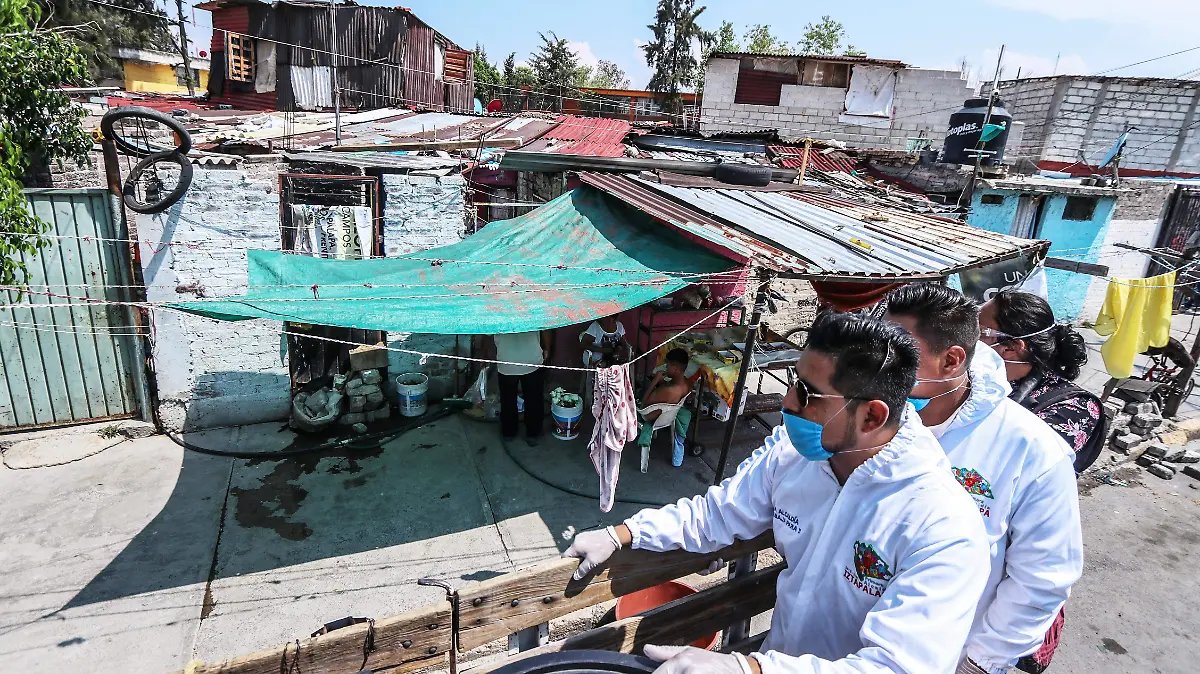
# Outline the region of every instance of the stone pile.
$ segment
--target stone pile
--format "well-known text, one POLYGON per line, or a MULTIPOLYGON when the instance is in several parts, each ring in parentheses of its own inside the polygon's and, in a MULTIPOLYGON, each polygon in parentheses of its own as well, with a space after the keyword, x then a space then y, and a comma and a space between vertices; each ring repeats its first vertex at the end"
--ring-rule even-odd
POLYGON ((353 373, 345 382, 342 388, 347 398, 346 410, 338 420, 338 424, 354 426, 391 417, 391 410, 382 387, 383 377, 379 369, 371 368, 353 373))

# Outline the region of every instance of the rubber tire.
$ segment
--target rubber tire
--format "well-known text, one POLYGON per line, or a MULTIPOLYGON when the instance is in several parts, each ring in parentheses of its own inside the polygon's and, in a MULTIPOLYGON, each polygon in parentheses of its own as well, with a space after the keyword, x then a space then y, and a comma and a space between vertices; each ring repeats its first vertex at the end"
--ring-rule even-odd
POLYGON ((123 186, 123 200, 126 207, 138 213, 147 214, 153 214, 165 211, 182 198, 190 185, 193 175, 193 167, 187 157, 176 151, 155 153, 141 160, 135 165, 126 179, 123 186), (164 160, 171 161, 179 165, 181 170, 179 183, 161 200, 151 204, 139 201, 135 195, 133 187, 142 173, 156 163, 164 160))
POLYGON ((572 674, 652 674, 661 664, 645 657, 610 651, 598 651, 580 650, 541 654, 514 662, 493 671, 493 674, 549 674, 553 673, 572 674))
POLYGON ((715 171, 715 177, 718 181, 730 184, 748 186, 765 186, 770 183, 772 175, 772 168, 767 166, 724 162, 717 165, 715 171))
POLYGON ((161 124, 171 129, 180 140, 180 145, 173 150, 185 155, 192 149, 192 141, 189 133, 176 119, 171 116, 149 108, 134 106, 124 106, 109 111, 103 116, 100 125, 101 132, 106 139, 112 139, 119 150, 128 155, 139 157, 147 157, 161 152, 152 152, 129 143, 115 133, 114 125, 116 121, 128 118, 144 118, 161 124))

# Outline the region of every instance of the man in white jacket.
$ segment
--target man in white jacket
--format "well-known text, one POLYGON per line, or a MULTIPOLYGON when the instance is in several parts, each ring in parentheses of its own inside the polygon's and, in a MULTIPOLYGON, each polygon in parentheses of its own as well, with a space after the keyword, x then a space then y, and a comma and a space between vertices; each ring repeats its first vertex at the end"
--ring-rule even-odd
POLYGON ((743 658, 690 648, 646 646, 646 655, 664 662, 660 673, 948 674, 954 670, 987 576, 988 543, 973 503, 952 478, 945 455, 905 399, 914 383, 919 353, 914 340, 894 325, 850 315, 828 315, 817 322, 796 368, 799 380, 784 399, 784 423, 726 480, 706 493, 663 508, 644 510, 617 527, 578 535, 564 556, 583 559, 575 575, 582 579, 621 547, 660 551, 710 552, 771 530, 788 567, 779 575, 772 627, 762 651, 743 658))
POLYGON ((977 503, 993 547, 990 578, 977 611, 959 672, 966 674, 1001 674, 1017 664, 1018 659, 1037 650, 1082 571, 1082 538, 1072 451, 1054 430, 1009 397, 1010 389, 1002 360, 989 346, 979 343, 978 306, 960 293, 940 285, 924 283, 907 285, 888 294, 886 319, 898 323, 916 337, 922 353, 917 385, 912 394, 925 424, 939 440, 951 462, 955 477, 977 503))

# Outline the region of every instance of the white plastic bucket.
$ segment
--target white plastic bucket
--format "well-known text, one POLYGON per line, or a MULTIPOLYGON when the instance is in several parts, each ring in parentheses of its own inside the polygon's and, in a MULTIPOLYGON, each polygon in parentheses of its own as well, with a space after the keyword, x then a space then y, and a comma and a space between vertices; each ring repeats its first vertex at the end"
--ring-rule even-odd
POLYGON ((415 417, 423 415, 426 411, 427 403, 426 397, 429 381, 428 376, 421 373, 406 373, 399 375, 396 379, 396 388, 399 400, 399 409, 402 416, 409 417, 415 417))
POLYGON ((552 404, 551 409, 554 425, 553 436, 561 440, 571 440, 579 436, 579 424, 582 414, 582 401, 574 407, 562 407, 552 404))

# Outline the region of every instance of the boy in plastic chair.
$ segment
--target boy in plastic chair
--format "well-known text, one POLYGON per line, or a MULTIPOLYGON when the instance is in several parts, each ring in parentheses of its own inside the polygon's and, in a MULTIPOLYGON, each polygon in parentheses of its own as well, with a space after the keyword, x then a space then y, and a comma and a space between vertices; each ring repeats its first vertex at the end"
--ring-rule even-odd
MULTIPOLYGON (((654 432, 655 421, 667 410, 660 408, 643 413, 646 408, 655 405, 675 406, 685 399, 691 391, 691 384, 685 373, 689 363, 689 355, 685 350, 676 348, 667 353, 665 361, 665 371, 656 373, 639 402, 639 414, 640 422, 637 443, 642 449, 642 473, 647 471, 646 460, 654 432)), ((692 412, 683 405, 675 411, 672 465, 678 467, 682 465, 685 450, 684 443, 692 412)))

